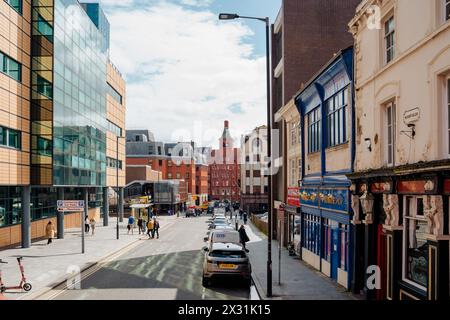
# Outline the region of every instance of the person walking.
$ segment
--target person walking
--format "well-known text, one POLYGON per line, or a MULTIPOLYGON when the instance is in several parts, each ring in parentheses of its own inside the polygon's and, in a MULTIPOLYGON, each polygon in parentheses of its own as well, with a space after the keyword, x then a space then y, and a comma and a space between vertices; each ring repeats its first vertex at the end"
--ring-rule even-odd
POLYGON ((159 227, 160 229, 159 221, 156 220, 156 217, 154 220, 154 225, 152 234, 152 238, 154 238, 156 232, 157 238, 158 240, 159 238, 159 227))
POLYGON ((46 227, 46 230, 45 235, 48 240, 47 244, 48 246, 52 242, 53 237, 54 239, 55 229, 51 221, 49 221, 46 227))
POLYGON ((250 240, 246 232, 244 225, 241 225, 240 229, 239 230, 240 241, 243 246, 244 250, 247 252, 250 250, 246 249, 246 242, 248 242, 250 240))
POLYGON ((144 233, 143 226, 143 221, 142 217, 139 217, 137 224, 138 226, 139 231, 139 235, 142 233, 140 232, 144 233))
POLYGON ((152 236, 154 227, 154 220, 150 218, 147 224, 147 235, 149 236, 149 240, 152 236))
POLYGON ((247 217, 248 219, 247 214, 245 211, 243 214, 243 219, 245 226, 247 223, 247 217))
POLYGON ((89 233, 90 227, 90 221, 88 216, 86 214, 85 221, 85 233, 89 233))
POLYGON ((93 217, 90 221, 90 227, 92 231, 92 235, 94 235, 95 231, 96 223, 96 221, 93 217))
POLYGON ((135 221, 133 216, 131 215, 128 219, 128 226, 127 224, 128 233, 127 233, 128 235, 130 231, 130 229, 133 235, 134 229, 134 223, 135 221))

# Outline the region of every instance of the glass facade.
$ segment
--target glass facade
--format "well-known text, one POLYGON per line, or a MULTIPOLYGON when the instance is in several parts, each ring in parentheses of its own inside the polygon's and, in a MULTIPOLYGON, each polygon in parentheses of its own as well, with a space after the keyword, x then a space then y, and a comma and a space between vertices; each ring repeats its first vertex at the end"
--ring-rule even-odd
POLYGON ((83 8, 76 0, 55 0, 55 28, 54 35, 55 41, 54 76, 54 116, 53 181, 54 185, 79 186, 104 186, 106 182, 106 132, 108 125, 106 118, 106 98, 107 90, 106 77, 108 57, 109 37, 109 32, 102 32, 83 8))
POLYGON ((7 3, 15 10, 20 14, 22 14, 22 6, 23 8, 22 0, 5 0, 6 4, 7 3))
POLYGON ((6 226, 13 225, 21 223, 22 212, 21 205, 22 187, 0 187, 0 228, 6 226))

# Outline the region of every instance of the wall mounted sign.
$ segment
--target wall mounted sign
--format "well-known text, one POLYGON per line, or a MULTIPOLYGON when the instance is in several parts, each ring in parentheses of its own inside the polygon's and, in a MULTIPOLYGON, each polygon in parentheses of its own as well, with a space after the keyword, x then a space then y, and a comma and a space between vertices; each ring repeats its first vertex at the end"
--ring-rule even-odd
POLYGON ((427 180, 405 181, 398 181, 397 183, 397 187, 398 193, 405 194, 419 194, 434 193, 436 190, 436 183, 434 179, 427 179, 427 180))
POLYGON ((57 203, 57 210, 60 212, 83 212, 84 210, 84 206, 85 202, 82 200, 58 200, 57 203))
POLYGON ((418 108, 413 108, 415 109, 408 110, 404 112, 404 116, 403 120, 406 125, 415 123, 416 122, 420 119, 420 109, 418 108))
POLYGON ((299 207, 300 205, 300 188, 298 187, 289 187, 287 193, 287 204, 293 206, 299 207))
POLYGON ((318 207, 319 203, 318 193, 318 189, 316 188, 302 188, 300 194, 300 202, 302 205, 306 205, 318 207))
POLYGON ((450 179, 445 179, 444 181, 444 185, 443 190, 444 188, 444 194, 445 194, 449 195, 450 193, 450 179))
POLYGON ((321 189, 319 195, 320 203, 320 207, 326 209, 337 211, 347 212, 349 211, 348 190, 342 189, 321 189))
POLYGON ((373 193, 390 193, 392 189, 392 183, 388 182, 374 182, 376 183, 372 183, 370 187, 370 191, 373 193))

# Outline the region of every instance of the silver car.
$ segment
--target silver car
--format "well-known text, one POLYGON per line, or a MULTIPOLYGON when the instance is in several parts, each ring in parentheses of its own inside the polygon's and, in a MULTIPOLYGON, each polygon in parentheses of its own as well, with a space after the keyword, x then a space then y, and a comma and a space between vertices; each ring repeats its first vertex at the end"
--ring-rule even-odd
POLYGON ((231 243, 210 242, 209 246, 204 248, 205 254, 203 268, 203 274, 202 283, 204 287, 210 286, 213 280, 219 278, 243 278, 246 285, 251 286, 251 266, 249 258, 246 252, 241 244, 231 243))

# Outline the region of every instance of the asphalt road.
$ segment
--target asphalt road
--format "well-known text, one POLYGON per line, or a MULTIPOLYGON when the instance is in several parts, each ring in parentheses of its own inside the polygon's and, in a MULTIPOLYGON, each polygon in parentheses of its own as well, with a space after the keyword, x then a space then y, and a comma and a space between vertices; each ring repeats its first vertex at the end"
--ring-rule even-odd
POLYGON ((125 300, 135 299, 142 300, 164 299, 173 300, 226 300, 233 299, 237 300, 258 299, 254 287, 245 287, 238 279, 234 282, 218 283, 207 289, 202 286, 202 266, 204 254, 202 250, 205 244, 202 239, 207 235, 208 217, 199 217, 195 218, 180 218, 160 234, 160 239, 142 240, 140 244, 112 261, 104 264, 94 273, 82 277, 80 290, 66 290, 52 298, 58 300, 92 300, 108 300, 112 299, 125 300))

